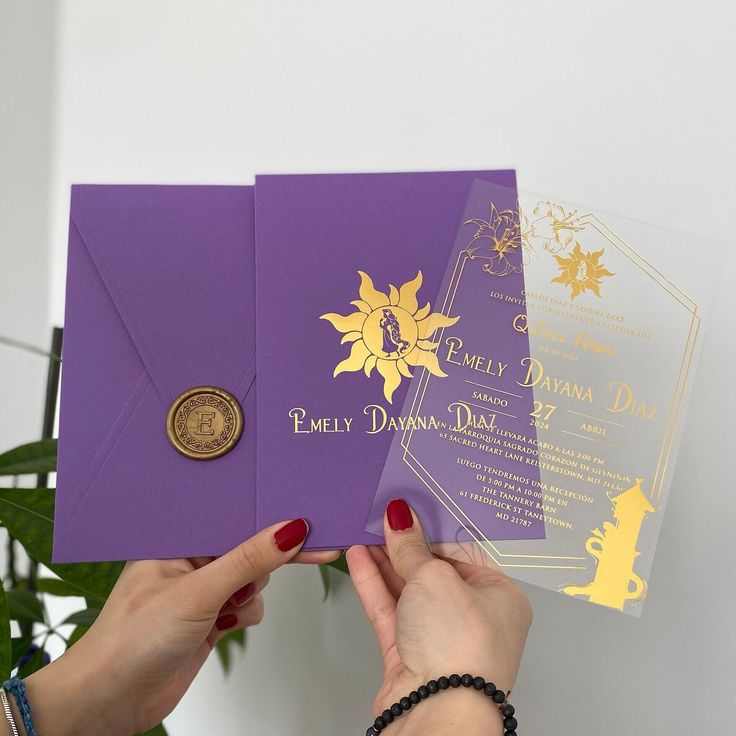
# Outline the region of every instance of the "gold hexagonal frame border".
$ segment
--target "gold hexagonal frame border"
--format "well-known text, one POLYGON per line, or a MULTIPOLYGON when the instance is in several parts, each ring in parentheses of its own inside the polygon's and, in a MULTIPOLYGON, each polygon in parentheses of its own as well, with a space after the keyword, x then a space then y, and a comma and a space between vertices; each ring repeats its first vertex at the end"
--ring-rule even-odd
MULTIPOLYGON (((651 485, 650 498, 655 500, 660 497, 671 450, 674 439, 700 327, 700 317, 697 312, 697 304, 669 280, 629 245, 598 217, 591 213, 581 218, 627 258, 631 261, 686 310, 691 316, 688 336, 679 366, 678 376, 666 420, 656 473, 651 485)), ((588 569, 587 558, 578 556, 528 555, 511 554, 502 552, 497 543, 491 542, 464 512, 411 451, 413 428, 403 430, 401 442, 404 462, 436 498, 461 525, 483 552, 500 568, 527 568, 588 569)), ((466 262, 473 259, 466 250, 458 255, 450 285, 441 310, 441 314, 447 314, 452 305, 466 262)), ((431 376, 423 372, 413 400, 409 416, 415 417, 420 413, 423 400, 431 376)), ((438 332, 437 341, 441 343, 445 328, 438 332)))

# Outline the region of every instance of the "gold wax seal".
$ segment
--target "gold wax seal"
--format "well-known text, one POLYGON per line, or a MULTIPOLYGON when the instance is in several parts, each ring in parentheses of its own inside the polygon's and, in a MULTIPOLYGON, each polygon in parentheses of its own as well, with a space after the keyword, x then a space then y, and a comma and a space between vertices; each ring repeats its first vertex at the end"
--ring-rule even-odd
POLYGON ((207 460, 216 458, 230 451, 237 443, 241 435, 244 423, 242 410, 239 403, 233 395, 222 389, 210 386, 202 386, 189 389, 178 396, 172 404, 167 414, 166 425, 167 436, 175 449, 187 457, 199 460, 207 460))

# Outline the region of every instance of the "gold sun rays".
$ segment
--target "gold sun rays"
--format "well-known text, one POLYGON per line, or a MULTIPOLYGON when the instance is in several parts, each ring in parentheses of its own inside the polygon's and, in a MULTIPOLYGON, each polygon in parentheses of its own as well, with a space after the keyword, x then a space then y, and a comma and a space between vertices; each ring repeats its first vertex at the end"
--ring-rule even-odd
POLYGON ((601 250, 586 253, 582 251, 580 243, 576 242, 572 253, 566 258, 558 255, 554 256, 558 263, 560 274, 551 280, 570 287, 573 300, 579 295, 589 290, 600 297, 601 278, 615 275, 607 269, 598 261, 605 251, 601 250))
POLYGON ((345 316, 335 313, 322 314, 319 318, 329 321, 338 332, 343 333, 341 344, 352 343, 349 356, 334 367, 333 378, 344 372, 356 372, 362 369, 366 377, 370 377, 374 369, 383 378, 385 399, 390 402, 403 377, 412 378, 410 367, 423 367, 437 377, 445 377, 434 351, 438 344, 430 339, 438 329, 454 325, 460 317, 448 317, 439 313, 431 313, 430 303, 419 309, 417 294, 422 284, 422 272, 418 272, 416 277, 397 288, 390 284, 388 294, 378 291, 367 273, 358 271, 361 280, 358 299, 351 302, 357 311, 345 316))

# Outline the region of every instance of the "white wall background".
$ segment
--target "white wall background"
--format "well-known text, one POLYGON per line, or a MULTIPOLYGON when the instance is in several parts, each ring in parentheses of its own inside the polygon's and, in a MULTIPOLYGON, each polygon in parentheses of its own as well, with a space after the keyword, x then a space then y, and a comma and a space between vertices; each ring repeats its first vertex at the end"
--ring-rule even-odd
MULTIPOLYGON (((17 188, 30 169, 46 162, 46 149, 1 160, 2 207, 10 201, 19 223, 42 222, 48 210, 49 321, 62 320, 68 188, 72 182, 248 183, 256 172, 434 169, 516 166, 522 187, 729 242, 643 618, 636 620, 529 587, 536 615, 515 697, 525 734, 720 733, 731 728, 736 671, 732 531, 736 510, 732 479, 734 338, 736 257, 731 226, 736 195, 736 106, 734 95, 736 8, 732 2, 547 2, 334 0, 238 2, 234 0, 65 0, 54 5, 25 0, 29 43, 2 50, 1 108, 15 110, 34 86, 33 71, 49 47, 43 27, 55 21, 53 134, 50 183, 38 182, 38 194, 17 188), (43 9, 39 23, 26 8, 43 9)), ((292 568, 276 575, 266 594, 267 620, 250 634, 247 653, 226 683, 213 659, 167 724, 171 734, 363 734, 380 671, 370 632, 348 583, 323 604, 316 570, 292 568)), ((34 237, 13 238, 2 229, 2 329, 25 330, 14 305, 24 304, 23 278, 44 278, 44 258, 22 254, 34 237)), ((45 137, 38 120, 50 111, 29 105, 21 126, 0 129, 3 152, 45 137)), ((20 11, 8 1, 0 22, 20 11)), ((3 366, 2 381, 21 382, 3 366)))
MULTIPOLYGON (((51 337, 49 318, 49 239, 51 155, 56 18, 51 3, 26 3, 11 12, 0 3, 0 336, 49 349, 51 337)), ((37 355, 0 344, 0 392, 3 408, 0 412, 0 452, 18 444, 38 440, 41 430, 47 361, 37 355), (24 391, 11 391, 8 387, 24 385, 24 391)))

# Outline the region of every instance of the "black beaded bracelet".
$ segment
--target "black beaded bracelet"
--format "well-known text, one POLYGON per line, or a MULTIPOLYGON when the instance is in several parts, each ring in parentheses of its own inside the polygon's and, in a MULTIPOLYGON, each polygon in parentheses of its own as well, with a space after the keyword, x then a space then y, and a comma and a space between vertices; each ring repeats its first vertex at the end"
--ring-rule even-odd
POLYGON ((467 674, 461 675, 453 674, 448 677, 444 676, 429 681, 395 703, 376 718, 373 725, 367 729, 366 736, 376 736, 393 721, 422 700, 442 690, 463 686, 481 691, 493 701, 498 707, 502 717, 505 736, 517 736, 517 723, 514 706, 506 700, 508 694, 497 689, 494 683, 486 681, 483 677, 467 674))

